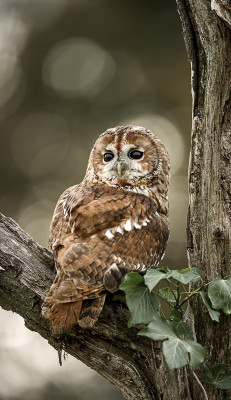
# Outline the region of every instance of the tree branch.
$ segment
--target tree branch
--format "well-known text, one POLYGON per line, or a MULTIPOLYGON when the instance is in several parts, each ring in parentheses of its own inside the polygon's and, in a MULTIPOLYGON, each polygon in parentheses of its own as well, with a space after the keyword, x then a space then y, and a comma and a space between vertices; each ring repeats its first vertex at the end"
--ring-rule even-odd
POLYGON ((121 303, 121 294, 107 295, 107 301, 99 320, 91 330, 75 327, 67 334, 60 336, 52 336, 47 321, 41 317, 41 306, 47 292, 53 280, 54 274, 54 263, 52 255, 49 251, 38 244, 17 225, 15 221, 0 214, 0 304, 4 309, 13 311, 19 314, 24 318, 26 327, 37 332, 46 339, 57 350, 64 350, 101 374, 117 387, 127 399, 143 399, 148 400, 166 398, 171 398, 172 391, 176 391, 176 398, 181 391, 178 387, 177 374, 168 370, 164 362, 159 342, 152 344, 149 339, 137 336, 137 328, 128 329, 127 324, 129 313, 125 304, 121 303), (167 381, 169 386, 166 392, 168 397, 161 397, 167 381))

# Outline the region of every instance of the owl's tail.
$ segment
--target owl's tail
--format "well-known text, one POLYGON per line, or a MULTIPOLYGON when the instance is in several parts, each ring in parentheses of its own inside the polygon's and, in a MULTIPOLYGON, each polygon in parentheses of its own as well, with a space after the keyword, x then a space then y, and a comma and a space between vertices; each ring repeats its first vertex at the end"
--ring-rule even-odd
POLYGON ((43 305, 42 311, 42 315, 49 320, 50 324, 53 334, 60 334, 66 332, 69 328, 78 323, 81 327, 86 328, 90 328, 94 325, 98 318, 103 307, 105 300, 106 294, 94 299, 82 301, 81 300, 73 302, 63 303, 49 303, 48 299, 46 299, 43 305))
POLYGON ((91 328, 97 320, 104 304, 106 295, 102 293, 103 285, 97 289, 86 286, 76 288, 77 284, 59 269, 48 294, 42 306, 42 316, 49 320, 52 332, 55 334, 60 334, 66 332, 70 327, 79 323, 80 326, 84 328, 91 328))
POLYGON ((73 302, 65 303, 54 303, 52 304, 45 300, 42 310, 42 315, 49 320, 51 328, 53 334, 60 334, 65 332, 69 328, 77 323, 82 307, 82 301, 73 302))

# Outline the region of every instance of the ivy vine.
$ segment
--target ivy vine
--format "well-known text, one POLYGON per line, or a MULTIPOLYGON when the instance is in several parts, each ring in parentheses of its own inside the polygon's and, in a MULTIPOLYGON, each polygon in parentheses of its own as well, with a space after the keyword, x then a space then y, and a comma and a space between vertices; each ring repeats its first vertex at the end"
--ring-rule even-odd
POLYGON ((143 276, 136 272, 132 272, 126 275, 125 280, 119 288, 125 292, 127 305, 131 313, 131 316, 128 322, 128 328, 138 324, 144 324, 147 326, 139 331, 138 335, 147 337, 153 340, 163 341, 163 353, 168 367, 172 370, 188 365, 203 391, 206 399, 207 396, 204 388, 194 371, 198 367, 203 363, 203 371, 202 376, 204 381, 209 384, 212 384, 221 389, 227 389, 231 388, 231 367, 227 364, 221 363, 211 366, 205 362, 206 351, 198 342, 191 340, 192 336, 190 327, 184 320, 186 305, 191 298, 196 295, 200 296, 212 320, 218 322, 221 311, 227 315, 231 314, 231 275, 223 279, 217 278, 208 283, 204 282, 201 275, 201 271, 197 268, 188 268, 180 270, 170 270, 166 267, 162 268, 148 270, 143 276), (198 287, 191 290, 186 287, 190 283, 198 284, 198 287), (168 306, 169 312, 166 312, 166 307, 162 307, 165 302, 168 306))

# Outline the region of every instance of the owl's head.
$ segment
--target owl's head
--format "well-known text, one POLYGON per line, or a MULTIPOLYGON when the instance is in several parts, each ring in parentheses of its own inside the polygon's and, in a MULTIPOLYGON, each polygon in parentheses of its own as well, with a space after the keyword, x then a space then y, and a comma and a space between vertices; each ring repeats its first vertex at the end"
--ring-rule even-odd
POLYGON ((90 157, 86 175, 86 179, 91 179, 98 183, 105 183, 112 186, 116 186, 148 195, 148 192, 154 192, 159 195, 167 197, 170 168, 168 154, 164 146, 156 136, 151 131, 139 126, 119 126, 114 128, 109 129, 99 136, 92 150, 90 157))

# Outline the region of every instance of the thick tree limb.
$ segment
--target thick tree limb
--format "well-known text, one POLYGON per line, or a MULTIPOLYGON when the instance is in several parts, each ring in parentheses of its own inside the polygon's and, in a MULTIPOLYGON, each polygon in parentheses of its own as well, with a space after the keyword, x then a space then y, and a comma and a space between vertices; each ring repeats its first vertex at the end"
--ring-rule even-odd
POLYGON ((141 399, 145 400, 169 398, 174 393, 176 399, 179 392, 185 395, 184 380, 177 384, 177 374, 169 371, 165 365, 159 343, 152 344, 150 340, 136 336, 137 328, 127 329, 127 322, 129 313, 125 305, 118 300, 118 294, 107 298, 107 303, 99 320, 92 330, 84 330, 80 328, 73 328, 70 334, 57 337, 52 336, 46 320, 41 317, 41 304, 53 280, 54 274, 54 265, 53 258, 50 252, 36 243, 11 219, 0 214, 0 304, 4 309, 14 311, 23 317, 28 328, 39 333, 57 350, 62 349, 82 361, 105 377, 119 389, 127 399, 141 399), (168 397, 163 397, 163 389, 164 387, 168 397))

